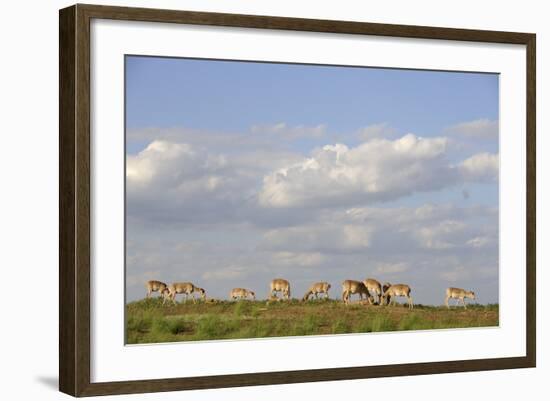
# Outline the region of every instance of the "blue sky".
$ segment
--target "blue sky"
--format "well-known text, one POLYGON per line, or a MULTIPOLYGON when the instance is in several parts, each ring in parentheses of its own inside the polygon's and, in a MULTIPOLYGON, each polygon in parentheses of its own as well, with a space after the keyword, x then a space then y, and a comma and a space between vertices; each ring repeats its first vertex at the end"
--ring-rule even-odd
POLYGON ((206 130, 245 131, 252 125, 285 122, 289 125, 315 125, 321 122, 328 125, 332 130, 342 132, 352 131, 360 127, 381 122, 391 122, 392 127, 405 132, 416 132, 426 136, 438 136, 445 127, 465 121, 487 118, 494 120, 498 118, 498 75, 389 69, 351 68, 286 64, 199 60, 147 57, 127 57, 127 128, 132 129, 152 126, 162 128, 181 126, 206 130))
POLYGON ((498 301, 498 75, 465 73, 143 57, 126 57, 126 118, 127 136, 128 292, 130 300, 142 297, 142 281, 150 276, 167 281, 194 280, 210 288, 212 296, 224 297, 234 284, 262 291, 272 275, 294 278, 298 289, 323 277, 333 280, 374 276, 382 281, 408 281, 425 291, 414 298, 423 303, 439 303, 446 284, 481 289, 480 302, 498 301), (312 243, 301 247, 292 243, 298 233, 312 243), (403 249, 387 249, 393 236, 403 242, 403 249), (378 219, 392 209, 394 221, 378 219), (370 216, 368 220, 348 220, 363 214, 370 216), (349 239, 337 246, 339 235, 349 239), (409 216, 424 216, 413 222, 409 216))

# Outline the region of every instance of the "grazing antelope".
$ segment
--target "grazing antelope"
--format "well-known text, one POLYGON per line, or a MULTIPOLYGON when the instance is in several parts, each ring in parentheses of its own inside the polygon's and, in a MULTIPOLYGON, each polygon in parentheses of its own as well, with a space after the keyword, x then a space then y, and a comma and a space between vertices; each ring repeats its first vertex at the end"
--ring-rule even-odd
POLYGON ((284 297, 286 300, 290 299, 290 284, 287 280, 278 278, 271 281, 270 286, 270 295, 276 297, 278 292, 282 292, 282 298, 284 297))
MULTIPOLYGON (((387 282, 385 282, 382 287, 382 296, 380 300, 380 305, 383 305, 384 301, 384 295, 389 288, 391 287, 391 283, 387 282)), ((391 296, 389 294, 386 298, 386 302, 390 301, 391 300, 391 296)))
POLYGON ((384 286, 385 289, 383 295, 383 299, 385 299, 385 305, 391 305, 392 303, 396 304, 395 298, 400 296, 408 298, 409 309, 413 309, 413 302, 412 298, 410 294, 412 289, 407 285, 403 284, 396 284, 392 285, 386 282, 384 286))
POLYGON ((163 299, 163 306, 166 302, 166 301, 171 299, 171 294, 170 287, 168 286, 162 291, 161 295, 163 299))
POLYGON ((164 292, 167 288, 167 286, 165 283, 155 280, 150 280, 146 282, 147 294, 147 298, 149 298, 153 292, 159 292, 162 297, 164 292))
POLYGON ((200 294, 200 299, 201 297, 202 301, 206 302, 206 293, 205 289, 199 287, 195 287, 194 292, 200 294))
POLYGON ((315 299, 318 299, 318 294, 324 294, 326 299, 330 298, 328 292, 331 287, 331 285, 327 282, 318 282, 313 284, 305 294, 302 300, 307 301, 311 295, 315 295, 315 299))
POLYGON ((367 288, 363 282, 352 280, 345 280, 342 284, 342 298, 345 304, 348 304, 350 301, 350 296, 353 294, 359 294, 361 301, 363 300, 363 296, 364 294, 372 305, 372 298, 367 288))
POLYGON ((188 296, 192 294, 193 303, 197 303, 194 294, 196 293, 200 294, 201 299, 205 300, 206 295, 205 294, 205 290, 201 288, 197 287, 193 284, 189 282, 182 282, 180 283, 175 283, 171 284, 168 288, 169 292, 169 296, 175 304, 176 303, 175 299, 177 294, 185 294, 184 302, 187 302, 188 296))
POLYGON ((475 293, 472 291, 467 291, 463 289, 451 287, 446 289, 446 293, 445 304, 449 309, 449 302, 448 302, 450 298, 454 298, 457 299, 457 306, 460 301, 463 305, 466 310, 467 307, 464 300, 465 298, 469 298, 473 300, 475 300, 475 293))
POLYGON ((271 294, 270 295, 266 302, 266 306, 268 306, 273 303, 275 302, 279 302, 283 299, 281 299, 271 294))
POLYGON ((378 304, 380 305, 382 302, 382 287, 381 283, 374 279, 369 278, 363 281, 363 282, 370 294, 373 295, 375 294, 378 298, 378 304))
POLYGON ((232 300, 241 299, 246 299, 250 296, 254 301, 255 299, 255 294, 253 291, 242 288, 233 288, 230 293, 230 297, 232 300))

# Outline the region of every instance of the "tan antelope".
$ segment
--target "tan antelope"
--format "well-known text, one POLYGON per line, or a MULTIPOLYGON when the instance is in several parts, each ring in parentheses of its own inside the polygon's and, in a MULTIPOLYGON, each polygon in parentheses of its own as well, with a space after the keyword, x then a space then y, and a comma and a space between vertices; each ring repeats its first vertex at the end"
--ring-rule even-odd
POLYGON ((366 278, 363 282, 367 289, 371 295, 376 295, 378 298, 378 302, 379 306, 382 302, 382 287, 381 283, 374 279, 366 278))
POLYGON ((155 280, 150 280, 146 282, 147 294, 147 298, 149 298, 153 292, 159 292, 162 297, 164 292, 167 288, 167 286, 165 283, 155 280))
POLYGON ((185 296, 184 303, 187 302, 189 295, 193 296, 192 297, 193 303, 196 303, 195 293, 200 294, 201 299, 205 300, 206 295, 205 294, 205 290, 199 287, 196 287, 193 283, 187 282, 182 282, 178 283, 174 283, 168 286, 169 296, 175 305, 176 301, 175 300, 177 294, 184 294, 185 296))
POLYGON ((278 292, 282 292, 282 297, 280 298, 290 299, 290 284, 287 280, 278 278, 271 281, 270 286, 270 295, 276 297, 278 292))
POLYGON ((205 289, 199 287, 195 287, 194 292, 195 293, 200 294, 200 299, 204 302, 206 302, 206 293, 205 289))
POLYGON ((241 288, 233 288, 230 293, 230 297, 232 300, 241 299, 246 299, 250 296, 254 301, 255 299, 255 293, 252 291, 247 289, 241 288))
POLYGON ((268 306, 272 304, 273 303, 282 301, 282 299, 278 298, 278 297, 271 294, 270 294, 266 302, 266 306, 268 306))
MULTIPOLYGON (((384 303, 384 295, 389 288, 391 287, 391 283, 387 282, 385 282, 382 287, 382 296, 380 300, 380 305, 383 305, 384 303)), ((386 303, 391 300, 391 296, 389 294, 386 298, 386 303)))
POLYGON ((311 295, 315 295, 315 299, 318 299, 318 294, 324 294, 326 299, 330 298, 328 292, 331 287, 331 285, 327 282, 315 282, 309 289, 305 294, 302 300, 307 301, 311 295))
POLYGON ((408 301, 409 309, 413 309, 413 300, 410 294, 412 289, 407 285, 403 284, 393 284, 385 283, 384 288, 383 298, 385 301, 384 303, 387 305, 395 304, 396 302, 395 297, 406 297, 408 301))
POLYGON ((167 302, 165 301, 171 300, 171 293, 170 286, 168 286, 161 292, 161 296, 163 299, 163 305, 167 302))
POLYGON ((361 302, 363 299, 363 295, 365 295, 371 305, 372 303, 372 297, 364 283, 360 281, 350 280, 345 280, 342 284, 342 299, 346 305, 350 303, 350 298, 352 294, 359 294, 361 302))
POLYGON ((473 300, 475 300, 475 293, 472 291, 467 291, 463 289, 451 287, 446 289, 446 293, 445 304, 449 309, 449 299, 452 298, 457 299, 457 306, 460 301, 461 302, 466 310, 467 307, 464 300, 465 298, 469 298, 473 300))

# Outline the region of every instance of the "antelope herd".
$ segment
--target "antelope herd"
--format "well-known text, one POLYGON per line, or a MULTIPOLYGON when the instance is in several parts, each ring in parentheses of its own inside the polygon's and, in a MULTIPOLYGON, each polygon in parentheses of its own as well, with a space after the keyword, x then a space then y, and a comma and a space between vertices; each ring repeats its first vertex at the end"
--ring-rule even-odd
MULTIPOLYGON (((352 280, 345 280, 342 284, 342 300, 345 305, 351 304, 351 295, 358 295, 361 303, 363 299, 371 305, 395 305, 397 297, 403 297, 407 299, 408 308, 413 310, 413 300, 411 294, 411 286, 404 284, 392 284, 387 282, 383 284, 372 278, 368 278, 362 281, 352 280)), ((184 294, 184 304, 191 295, 194 304, 196 303, 196 295, 206 302, 206 293, 204 289, 196 286, 190 282, 176 282, 169 285, 163 282, 155 280, 151 280, 146 282, 147 293, 146 297, 150 298, 153 292, 158 292, 163 299, 163 304, 168 300, 176 304, 176 294, 184 294)), ((272 280, 269 287, 268 302, 286 300, 290 300, 291 292, 289 280, 278 278, 272 280)), ((451 287, 446 289, 445 305, 449 308, 449 299, 455 299, 466 309, 465 298, 476 300, 475 292, 457 288, 451 287)), ((319 299, 319 295, 328 300, 331 284, 327 282, 316 282, 311 285, 301 300, 306 302, 311 298, 319 299)), ((228 295, 231 300, 256 299, 255 291, 243 288, 233 288, 228 295)))

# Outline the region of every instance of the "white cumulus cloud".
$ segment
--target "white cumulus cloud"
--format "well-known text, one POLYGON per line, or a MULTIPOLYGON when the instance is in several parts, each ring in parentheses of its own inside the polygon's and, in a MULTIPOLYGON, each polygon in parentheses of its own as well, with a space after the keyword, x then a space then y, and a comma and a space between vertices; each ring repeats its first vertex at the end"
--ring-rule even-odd
POLYGON ((163 140, 154 140, 145 149, 136 155, 128 155, 126 169, 127 183, 131 190, 135 186, 148 184, 161 185, 173 189, 184 180, 192 187, 199 185, 208 190, 218 185, 222 178, 216 176, 216 172, 222 169, 228 163, 223 155, 209 155, 184 143, 175 143, 163 140))
POLYGON ((448 140, 442 137, 430 138, 422 138, 412 134, 408 134, 397 140, 375 139, 352 148, 342 144, 327 145, 313 152, 312 156, 301 161, 276 170, 263 177, 263 185, 258 198, 260 205, 275 208, 288 207, 343 206, 375 201, 389 201, 418 192, 438 190, 465 181, 485 180, 493 177, 498 170, 498 156, 486 153, 473 156, 457 166, 450 164, 446 154, 448 140))
POLYGON ((498 179, 499 169, 499 159, 498 155, 487 153, 479 153, 465 160, 460 164, 459 168, 463 177, 468 181, 489 181, 498 179))

